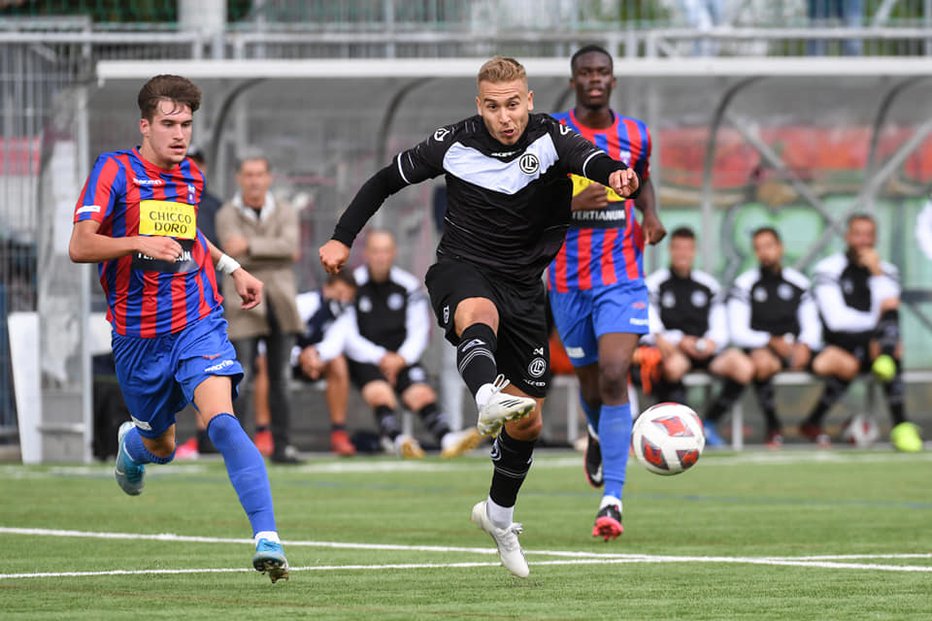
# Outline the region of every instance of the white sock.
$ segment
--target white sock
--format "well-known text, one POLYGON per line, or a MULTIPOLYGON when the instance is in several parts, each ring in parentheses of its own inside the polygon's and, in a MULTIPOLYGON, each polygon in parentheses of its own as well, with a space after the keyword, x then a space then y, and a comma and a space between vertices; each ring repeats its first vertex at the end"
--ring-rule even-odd
POLYGON ((513 523, 514 507, 503 507, 497 504, 489 497, 487 500, 486 508, 487 516, 490 520, 497 528, 506 529, 513 523))
POLYGON ((254 539, 257 546, 260 539, 265 539, 275 543, 281 543, 279 536, 277 531, 261 531, 255 534, 254 539))
POLYGON ((491 383, 486 383, 480 387, 476 394, 475 398, 476 402, 478 408, 482 408, 488 401, 490 397, 493 393, 495 389, 491 383))
POLYGON ((617 505, 620 513, 622 509, 622 501, 618 498, 608 495, 602 497, 599 508, 601 509, 610 504, 617 505))

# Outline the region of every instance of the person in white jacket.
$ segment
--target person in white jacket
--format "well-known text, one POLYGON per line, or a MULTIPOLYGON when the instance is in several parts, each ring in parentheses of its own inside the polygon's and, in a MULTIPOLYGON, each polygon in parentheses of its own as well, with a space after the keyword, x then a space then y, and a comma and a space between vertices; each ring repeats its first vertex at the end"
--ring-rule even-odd
POLYGON ((647 340, 654 342, 661 355, 661 381, 657 391, 660 400, 686 403, 686 392, 682 379, 690 371, 696 369, 706 370, 725 380, 721 393, 710 404, 705 414, 706 441, 711 447, 724 444, 716 431, 716 422, 733 404, 753 378, 754 368, 750 358, 739 349, 730 347, 726 310, 720 285, 712 276, 693 267, 696 254, 695 232, 687 227, 680 227, 671 232, 669 246, 670 266, 653 273, 646 280, 649 293, 649 320, 651 332, 647 340))
POLYGON ((772 448, 779 448, 783 443, 782 426, 776 412, 772 377, 782 370, 802 371, 809 368, 813 353, 821 346, 822 332, 817 310, 810 291, 810 280, 796 270, 782 265, 783 247, 779 232, 771 227, 762 227, 753 232, 752 243, 759 266, 740 274, 733 284, 727 306, 732 343, 749 353, 754 367, 754 385, 766 424, 766 444, 772 448))
POLYGON ((848 219, 845 239, 847 246, 846 251, 825 258, 816 265, 814 273, 815 297, 825 329, 826 348, 813 360, 813 372, 825 378, 825 388, 822 396, 800 428, 801 434, 824 446, 830 442, 821 423, 831 407, 841 398, 851 381, 860 373, 872 372, 884 388, 893 426, 890 436, 894 447, 903 452, 921 451, 922 442, 918 427, 906 420, 901 362, 902 350, 898 312, 900 297, 899 275, 896 266, 880 260, 876 248, 876 222, 869 214, 855 214, 848 219))

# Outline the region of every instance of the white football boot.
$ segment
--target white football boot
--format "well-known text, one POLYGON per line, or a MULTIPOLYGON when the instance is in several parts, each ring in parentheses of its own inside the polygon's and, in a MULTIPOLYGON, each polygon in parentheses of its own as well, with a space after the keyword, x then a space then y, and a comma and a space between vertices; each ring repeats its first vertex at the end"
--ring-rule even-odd
POLYGON ((525 579, 529 574, 529 568, 517 537, 523 530, 520 523, 512 523, 507 529, 501 529, 495 526, 487 516, 486 501, 482 501, 473 506, 471 517, 471 521, 484 531, 490 535, 495 542, 498 549, 502 565, 515 576, 525 579))
POLYGON ((498 375, 494 383, 485 385, 481 388, 477 399, 485 395, 485 401, 479 407, 477 429, 481 435, 493 437, 497 436, 505 422, 520 419, 530 414, 536 405, 536 401, 531 398, 508 394, 501 391, 510 383, 503 375, 498 375))

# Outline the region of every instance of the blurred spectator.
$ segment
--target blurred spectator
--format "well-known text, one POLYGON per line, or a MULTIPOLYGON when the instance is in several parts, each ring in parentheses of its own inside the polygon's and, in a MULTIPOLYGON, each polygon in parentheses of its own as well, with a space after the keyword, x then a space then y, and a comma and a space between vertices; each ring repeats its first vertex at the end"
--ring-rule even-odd
POLYGON ((231 302, 225 305, 230 337, 244 367, 255 360, 260 339, 264 340, 266 348, 271 431, 274 447, 271 460, 277 463, 300 463, 295 450, 290 444, 290 405, 287 390, 288 364, 294 337, 304 330, 295 302, 296 288, 293 266, 298 254, 298 215, 287 202, 275 198, 270 191, 272 178, 268 158, 258 154, 245 156, 239 163, 236 180, 241 190, 217 213, 217 233, 224 251, 265 284, 263 304, 246 312, 240 308, 229 280, 224 283, 224 297, 231 302))
POLYGON ((349 391, 349 371, 344 353, 349 351, 355 359, 377 364, 386 353, 384 349, 373 344, 359 336, 353 307, 357 286, 352 274, 345 270, 329 276, 320 290, 302 293, 297 296, 297 306, 305 327, 304 333, 299 337, 292 356, 292 367, 295 377, 307 381, 326 380, 326 399, 329 411, 331 424, 330 444, 332 452, 342 456, 353 456, 356 451, 347 434, 346 419, 349 391))
MULTIPOLYGON (((214 246, 221 247, 216 233, 216 216, 222 205, 222 201, 215 195, 209 191, 209 187, 206 182, 208 178, 207 171, 207 164, 204 152, 200 147, 192 147, 188 152, 188 156, 194 161, 205 177, 205 188, 198 206, 197 221, 198 228, 214 246)), ((218 280, 222 274, 217 274, 218 280)))
MULTIPOLYGON (((847 28, 860 28, 863 24, 864 11, 863 6, 863 0, 808 0, 808 14, 812 28, 826 29, 837 25, 839 20, 841 26, 847 28)), ((863 41, 856 38, 845 38, 842 43, 842 52, 846 55, 853 56, 862 54, 863 41)), ((826 41, 821 39, 810 39, 807 44, 808 55, 825 56, 827 51, 826 41)))
POLYGON ((845 239, 847 246, 846 251, 827 257, 817 264, 814 271, 815 297, 824 325, 826 347, 813 361, 813 371, 826 379, 823 395, 800 428, 801 434, 822 445, 827 445, 829 440, 822 427, 822 421, 830 408, 840 399, 853 379, 860 373, 872 372, 883 385, 892 420, 891 441, 896 449, 906 452, 919 452, 922 446, 919 428, 906 420, 904 408, 904 387, 901 364, 902 350, 898 311, 900 299, 899 273, 896 267, 880 260, 876 248, 876 223, 871 215, 857 214, 849 217, 845 239))
MULTIPOLYGON (((773 227, 762 227, 753 232, 753 246, 759 266, 743 273, 734 281, 727 306, 732 343, 749 353, 754 366, 754 384, 760 406, 765 417, 767 446, 778 449, 783 443, 782 427, 776 412, 772 377, 782 370, 807 370, 813 351, 819 348, 821 341, 821 328, 816 307, 811 295, 809 280, 796 270, 782 266, 783 246, 778 232, 773 227)), ((716 424, 714 419, 706 419, 707 426, 716 424)))
POLYGON ((364 400, 375 412, 383 442, 387 450, 406 458, 421 458, 424 452, 415 438, 403 433, 397 416, 398 398, 407 409, 418 414, 427 429, 440 443, 442 456, 455 457, 477 446, 481 438, 474 426, 464 431, 453 431, 443 413, 437 406, 437 396, 427 381, 427 374, 419 362, 428 342, 430 322, 426 297, 417 278, 393 265, 396 251, 394 236, 388 231, 377 230, 369 232, 365 248, 365 265, 358 267, 354 273, 358 288, 355 306, 358 331, 362 337, 383 348, 387 351, 378 364, 354 359, 351 351, 349 368, 352 381, 360 388, 364 400))
MULTIPOLYGON (((724 0, 677 0, 677 4, 685 19, 688 26, 702 33, 707 33, 724 24, 724 0)), ((719 46, 717 41, 708 38, 704 38, 695 42, 693 46, 693 56, 713 56, 718 54, 719 46)))
POLYGON ((754 377, 755 368, 750 358, 737 348, 728 348, 729 333, 725 305, 719 284, 711 275, 693 268, 696 252, 695 232, 682 226, 671 233, 669 245, 670 267, 651 274, 646 280, 650 295, 650 321, 652 337, 661 354, 661 382, 658 388, 660 400, 686 403, 686 390, 681 379, 690 371, 696 369, 705 370, 725 380, 721 393, 709 406, 705 417, 709 422, 706 431, 707 442, 711 447, 724 444, 716 432, 715 422, 728 411, 754 377))

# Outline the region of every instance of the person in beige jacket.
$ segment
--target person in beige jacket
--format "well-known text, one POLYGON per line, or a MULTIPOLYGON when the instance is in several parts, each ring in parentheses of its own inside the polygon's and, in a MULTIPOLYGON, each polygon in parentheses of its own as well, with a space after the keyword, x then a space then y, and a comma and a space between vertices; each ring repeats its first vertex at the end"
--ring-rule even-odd
MULTIPOLYGON (((222 247, 227 254, 235 258, 264 284, 263 302, 253 309, 244 312, 237 304, 224 305, 230 338, 245 369, 252 368, 257 354, 260 340, 265 342, 269 383, 269 400, 271 431, 274 449, 270 460, 279 463, 299 463, 295 449, 289 444, 290 406, 287 390, 287 376, 290 352, 296 335, 302 333, 303 327, 295 300, 297 292, 293 266, 299 251, 299 228, 297 214, 287 202, 275 198, 270 191, 272 178, 269 160, 261 154, 251 154, 240 160, 237 172, 238 193, 219 210, 216 221, 217 234, 222 247)), ((224 297, 233 300, 232 282, 224 282, 224 297)))

